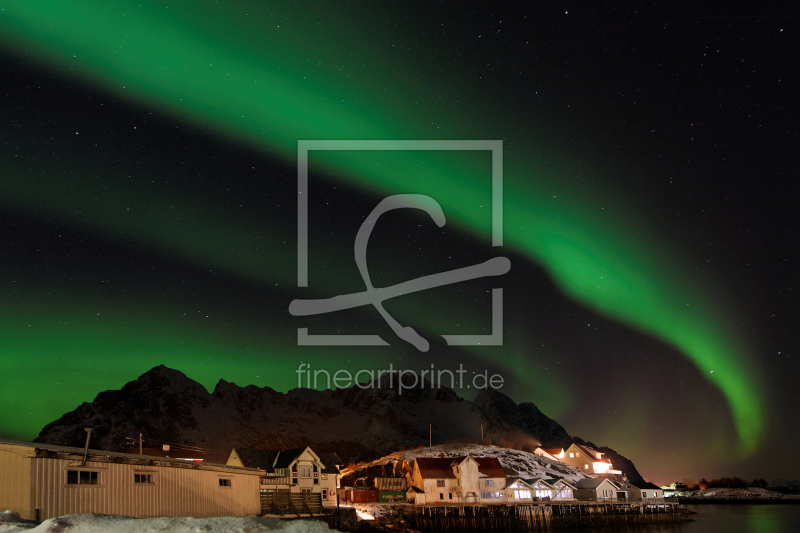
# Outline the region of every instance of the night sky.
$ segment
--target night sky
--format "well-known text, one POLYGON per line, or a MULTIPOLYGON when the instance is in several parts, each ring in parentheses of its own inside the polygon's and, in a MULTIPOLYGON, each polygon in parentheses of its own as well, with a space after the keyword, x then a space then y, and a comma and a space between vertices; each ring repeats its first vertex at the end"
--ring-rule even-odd
MULTIPOLYGON (((116 388, 163 363, 212 388, 219 379, 286 390, 296 387, 298 364, 326 370, 445 369, 503 375, 505 393, 517 402, 531 401, 574 435, 614 448, 634 461, 644 476, 658 483, 721 476, 800 479, 797 385, 798 183, 799 125, 797 63, 800 15, 753 3, 718 9, 707 5, 586 6, 571 3, 367 2, 119 2, 109 5, 82 1, 6 2, 0 13, 0 358, 0 436, 29 440, 46 424, 106 389, 116 388), (441 228, 419 210, 396 210, 381 217, 369 241, 368 266, 376 288, 507 256, 511 272, 403 296, 384 302, 387 313, 431 342, 425 353, 398 338, 372 306, 309 317, 291 316, 288 305, 296 298, 323 298, 365 290, 352 253, 357 230, 374 207, 388 194, 426 194, 440 203, 447 222, 441 228), (298 287, 298 140, 503 140, 503 246, 492 247, 491 154, 485 151, 316 151, 309 154, 308 287, 298 287), (492 288, 503 288, 503 346, 448 346, 441 335, 491 334, 492 288), (390 346, 298 346, 298 327, 315 334, 380 335, 390 346)), ((472 399, 475 387, 458 392, 472 399)))

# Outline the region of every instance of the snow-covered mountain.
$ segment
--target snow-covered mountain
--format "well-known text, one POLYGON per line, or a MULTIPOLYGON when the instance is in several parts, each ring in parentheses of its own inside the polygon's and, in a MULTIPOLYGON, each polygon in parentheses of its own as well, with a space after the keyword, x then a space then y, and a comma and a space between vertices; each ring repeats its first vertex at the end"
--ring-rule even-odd
POLYGON ((417 457, 461 457, 471 454, 475 457, 496 457, 504 468, 508 469, 507 475, 527 479, 543 478, 547 479, 560 478, 572 483, 590 476, 579 469, 529 452, 497 446, 466 443, 462 444, 455 443, 418 448, 396 452, 372 461, 348 467, 342 471, 343 484, 350 485, 357 479, 363 477, 367 478, 382 477, 403 476, 417 457))
POLYGON ((311 445, 321 450, 336 451, 345 462, 373 459, 402 449, 412 449, 429 443, 429 430, 434 444, 480 438, 482 425, 487 442, 507 442, 530 447, 567 447, 573 439, 559 424, 546 416, 531 403, 517 404, 495 389, 482 390, 473 402, 462 399, 449 387, 433 388, 427 382, 414 387, 405 383, 401 395, 396 378, 390 385, 387 375, 367 388, 362 385, 343 389, 320 391, 298 388, 285 393, 252 385, 242 387, 221 379, 212 393, 180 372, 162 365, 154 368, 117 390, 101 392, 92 403, 85 403, 43 428, 36 442, 83 447, 86 435, 84 427, 93 427, 92 447, 114 451, 126 450, 126 438, 143 434, 145 446, 159 446, 163 443, 178 443, 227 452, 234 446, 273 449, 311 445))

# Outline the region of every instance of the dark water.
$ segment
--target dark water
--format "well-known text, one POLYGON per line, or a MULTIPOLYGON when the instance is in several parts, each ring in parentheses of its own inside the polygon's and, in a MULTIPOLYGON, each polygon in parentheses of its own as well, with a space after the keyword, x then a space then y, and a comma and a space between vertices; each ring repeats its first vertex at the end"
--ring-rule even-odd
POLYGON ((800 505, 733 504, 731 505, 687 505, 681 506, 699 514, 691 515, 695 521, 672 524, 658 524, 628 527, 604 527, 573 529, 572 531, 599 533, 605 532, 654 533, 800 533, 800 505))

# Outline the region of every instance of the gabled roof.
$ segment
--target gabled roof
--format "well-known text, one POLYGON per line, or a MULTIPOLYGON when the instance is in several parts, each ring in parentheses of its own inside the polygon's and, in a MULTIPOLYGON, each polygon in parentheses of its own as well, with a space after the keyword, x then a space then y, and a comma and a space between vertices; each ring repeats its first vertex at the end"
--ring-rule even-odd
POLYGON ((266 450, 244 449, 236 449, 236 453, 241 461, 246 467, 263 469, 268 473, 274 473, 275 469, 274 465, 275 459, 280 451, 276 450, 266 450))
POLYGON ((280 450, 275 460, 274 468, 288 468, 293 462, 299 458, 302 453, 307 449, 305 448, 293 448, 295 449, 280 450))
POLYGON ((309 448, 311 447, 282 450, 263 450, 240 448, 235 449, 236 452, 243 464, 247 467, 264 469, 267 473, 275 473, 276 469, 284 468, 288 468, 293 462, 299 458, 306 449, 319 458, 321 463, 323 464, 322 473, 331 474, 339 474, 338 466, 344 464, 334 452, 325 452, 317 453, 309 448))
POLYGON ((514 478, 509 478, 506 485, 506 488, 515 488, 513 484, 519 484, 518 488, 523 487, 532 488, 526 481, 526 480, 516 477, 514 478))
POLYGON ((575 485, 563 479, 555 478, 549 479, 551 478, 548 478, 543 480, 555 488, 557 488, 557 483, 561 483, 567 487, 569 488, 576 489, 575 485))
POLYGON ((603 452, 599 452, 589 447, 574 443, 570 446, 573 447, 573 446, 589 458, 594 462, 598 462, 611 464, 610 460, 606 459, 602 457, 603 452))
POLYGON ((454 463, 458 464, 460 461, 456 462, 455 458, 431 458, 419 457, 415 459, 415 463, 423 479, 455 479, 455 475, 452 467, 454 463))
POLYGON ((544 483, 547 487, 548 488, 552 488, 552 486, 545 479, 541 478, 532 478, 530 479, 524 479, 525 483, 534 488, 536 484, 540 482, 544 483))
POLYGON ((478 469, 480 474, 484 474, 486 477, 497 478, 505 478, 506 476, 502 466, 498 459, 495 457, 472 457, 478 464, 478 469))
POLYGON ((575 483, 573 487, 580 489, 595 489, 604 482, 608 482, 614 489, 620 489, 615 484, 606 478, 584 478, 575 483))
POLYGON ((339 474, 339 468, 343 466, 343 462, 338 456, 335 452, 320 452, 317 454, 324 466, 321 473, 330 474, 339 474))
POLYGON ((663 490, 662 488, 652 483, 644 481, 640 482, 635 481, 633 482, 629 482, 628 484, 641 490, 643 489, 648 490, 663 490))

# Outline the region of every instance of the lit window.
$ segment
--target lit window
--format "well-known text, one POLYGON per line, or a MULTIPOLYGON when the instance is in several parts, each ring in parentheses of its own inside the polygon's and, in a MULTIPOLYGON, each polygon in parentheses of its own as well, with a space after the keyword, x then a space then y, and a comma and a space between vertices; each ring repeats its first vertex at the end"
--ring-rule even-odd
POLYGON ((88 485, 98 485, 98 471, 72 470, 67 470, 67 484, 88 485))
POLYGON ((572 458, 574 457, 574 453, 570 452, 572 453, 569 454, 571 459, 572 458))
POLYGON ((224 478, 220 478, 219 481, 219 486, 222 487, 232 487, 232 480, 230 479, 224 478))

